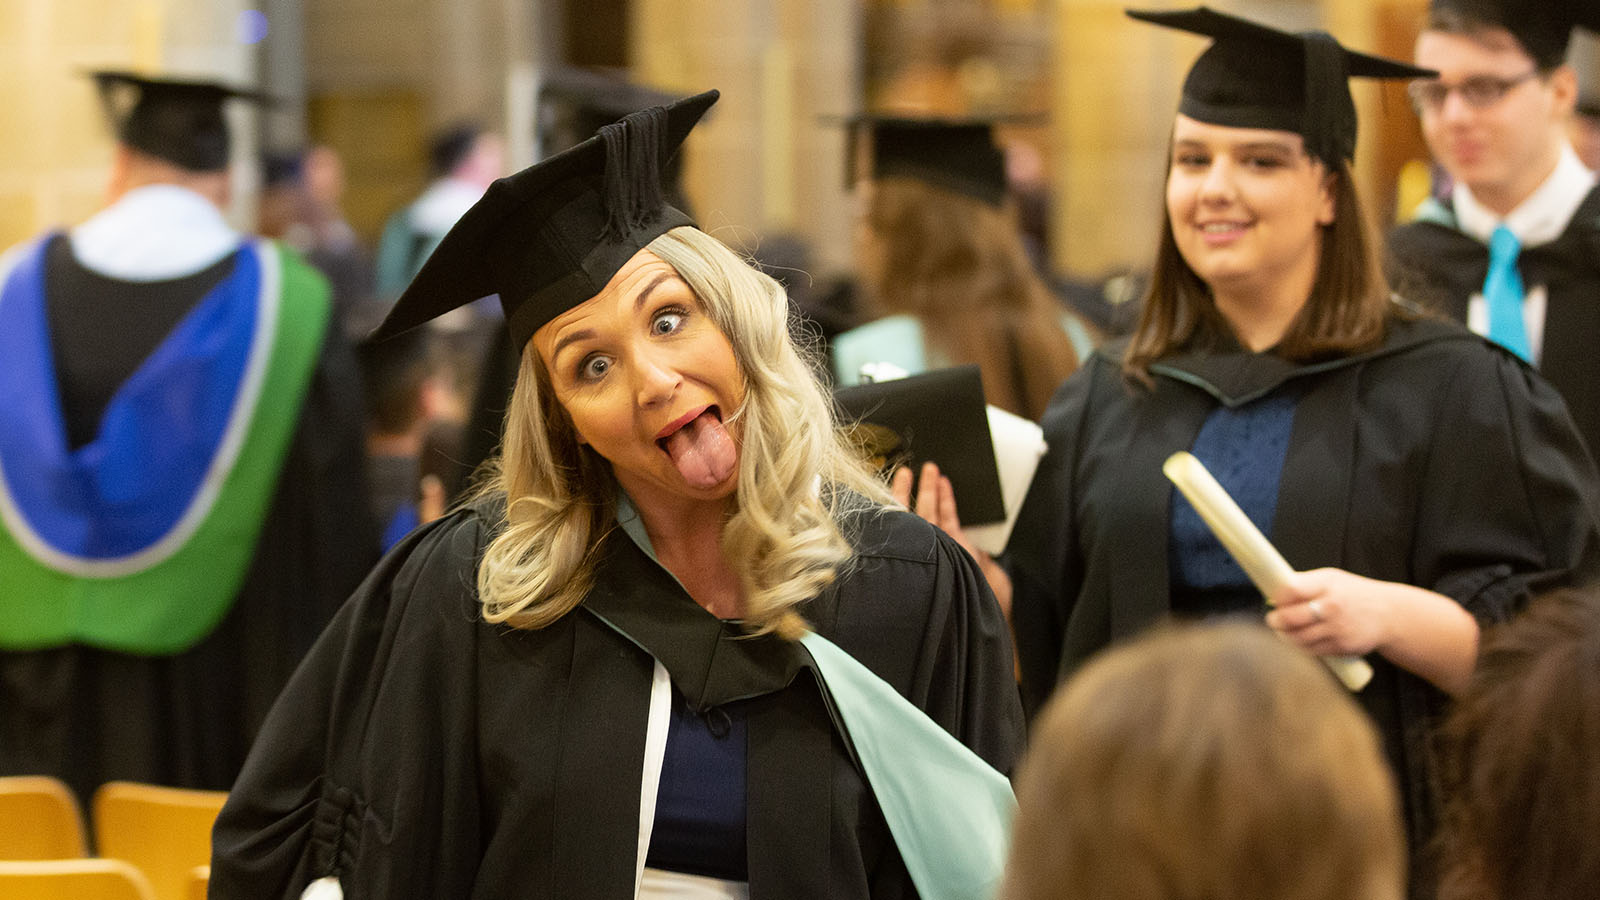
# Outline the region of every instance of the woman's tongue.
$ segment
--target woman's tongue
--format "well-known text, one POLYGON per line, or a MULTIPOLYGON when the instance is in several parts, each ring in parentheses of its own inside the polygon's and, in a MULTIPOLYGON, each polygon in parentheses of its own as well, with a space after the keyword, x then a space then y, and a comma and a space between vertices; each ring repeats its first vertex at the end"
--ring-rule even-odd
POLYGON ((710 488, 722 483, 733 473, 737 462, 737 451, 733 441, 713 409, 708 410, 663 440, 663 447, 687 482, 697 488, 710 488))

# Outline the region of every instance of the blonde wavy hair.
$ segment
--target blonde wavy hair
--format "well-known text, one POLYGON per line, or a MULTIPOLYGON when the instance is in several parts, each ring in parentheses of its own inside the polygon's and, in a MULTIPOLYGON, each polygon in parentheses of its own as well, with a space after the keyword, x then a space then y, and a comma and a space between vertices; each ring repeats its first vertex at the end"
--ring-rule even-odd
MULTIPOLYGON (((745 598, 744 626, 752 633, 797 638, 807 627, 795 607, 824 590, 852 560, 853 552, 843 529, 852 515, 878 510, 893 501, 884 485, 840 439, 832 405, 803 352, 790 337, 788 300, 782 287, 711 236, 691 227, 677 227, 655 239, 646 248, 677 271, 730 343, 745 380, 745 402, 727 418, 742 420, 735 512, 722 531, 721 550, 737 568, 745 598)), ((555 398, 541 356, 524 350, 505 422, 502 456, 481 492, 506 496, 506 522, 486 551, 476 579, 486 621, 532 630, 550 625, 577 607, 591 588, 600 545, 614 527, 617 486, 609 463, 580 441, 566 413, 555 398)))

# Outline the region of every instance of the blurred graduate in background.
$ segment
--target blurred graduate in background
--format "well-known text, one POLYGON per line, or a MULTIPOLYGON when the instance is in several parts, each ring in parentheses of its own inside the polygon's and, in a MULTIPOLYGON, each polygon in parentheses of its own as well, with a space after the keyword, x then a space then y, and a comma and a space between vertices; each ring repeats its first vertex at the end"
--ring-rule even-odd
POLYGON ((993 139, 993 121, 867 116, 852 121, 849 133, 858 210, 855 228, 858 265, 866 314, 878 318, 836 336, 832 345, 834 376, 841 385, 858 383, 862 365, 885 362, 910 373, 959 364, 978 364, 988 403, 1037 421, 1051 393, 1092 349, 1093 340, 1084 323, 1065 309, 1038 274, 1018 231, 1015 207, 1008 198, 1004 155, 993 139))
POLYGON ((310 643, 376 558, 377 536, 365 503, 358 384, 353 358, 334 321, 326 280, 284 246, 234 231, 222 217, 229 198, 229 136, 222 108, 231 98, 259 102, 261 96, 215 83, 102 72, 94 76, 119 137, 105 209, 72 230, 52 232, 7 254, 0 280, 0 568, 0 774, 43 773, 61 776, 83 795, 105 780, 124 779, 208 789, 228 788, 268 707, 310 643))

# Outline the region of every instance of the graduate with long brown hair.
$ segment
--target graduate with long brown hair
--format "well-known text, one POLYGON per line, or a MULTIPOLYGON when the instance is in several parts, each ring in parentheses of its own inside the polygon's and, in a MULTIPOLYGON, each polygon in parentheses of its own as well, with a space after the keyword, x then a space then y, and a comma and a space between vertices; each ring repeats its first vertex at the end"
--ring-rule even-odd
MULTIPOLYGON (((1157 260, 1141 321, 1129 340, 1103 347, 1058 391, 1043 422, 1050 448, 1014 529, 1008 559, 1025 700, 1036 708, 1062 679, 1103 648, 1167 618, 1253 617, 1315 655, 1364 655, 1376 674, 1356 697, 1376 722, 1400 784, 1412 847, 1426 844, 1435 816, 1429 725, 1473 671, 1480 625, 1505 620, 1535 587, 1594 572, 1597 544, 1596 475, 1559 397, 1529 366, 1455 324, 1423 318, 1387 290, 1351 173, 1357 122, 1347 78, 1426 76, 1410 66, 1348 51, 1324 33, 1293 34, 1203 9, 1134 16, 1214 38, 1189 72, 1174 123, 1157 260), (1273 610, 1161 471, 1164 459, 1181 449, 1200 458, 1295 569, 1273 610)), ((1425 896, 1428 872, 1414 866, 1413 895, 1425 896)))

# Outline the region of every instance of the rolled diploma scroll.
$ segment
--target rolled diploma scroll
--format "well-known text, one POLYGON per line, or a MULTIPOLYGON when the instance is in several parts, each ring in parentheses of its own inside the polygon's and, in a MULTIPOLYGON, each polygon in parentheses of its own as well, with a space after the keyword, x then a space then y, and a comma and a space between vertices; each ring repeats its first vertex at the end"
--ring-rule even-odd
MULTIPOLYGON (((1289 564, 1233 500, 1198 459, 1185 450, 1169 456, 1163 465, 1163 472, 1180 490, 1221 543, 1269 602, 1293 572, 1289 564)), ((1325 656, 1322 660, 1350 691, 1361 691, 1374 675, 1370 665, 1359 656, 1325 656)))

